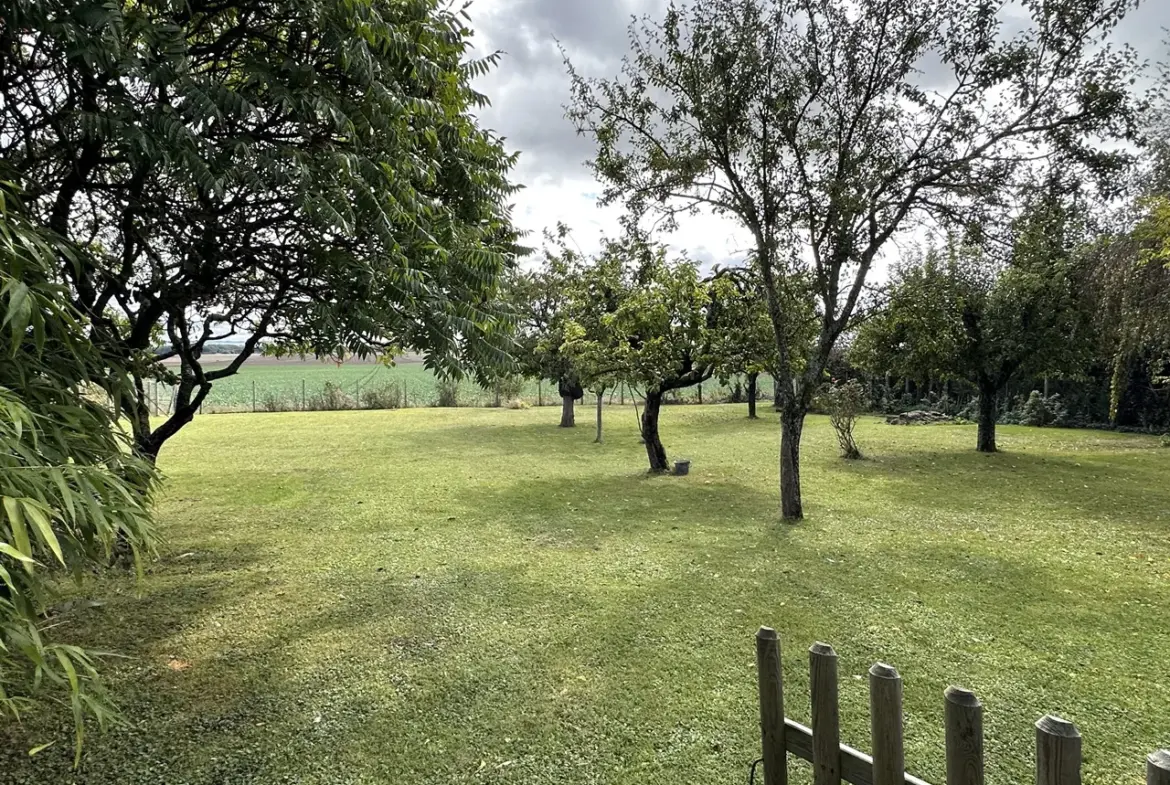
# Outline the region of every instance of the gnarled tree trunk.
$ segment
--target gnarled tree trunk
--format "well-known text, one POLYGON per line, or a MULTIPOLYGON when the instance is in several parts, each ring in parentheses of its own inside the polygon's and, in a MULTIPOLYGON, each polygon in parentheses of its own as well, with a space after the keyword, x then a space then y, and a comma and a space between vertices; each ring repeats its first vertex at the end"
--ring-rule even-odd
POLYGON ((646 448, 651 472, 656 473, 666 472, 669 468, 666 453, 659 436, 659 417, 662 401, 662 391, 648 389, 646 393, 645 407, 642 414, 641 427, 643 440, 646 448))
POLYGON ((748 415, 748 419, 758 419, 756 408, 758 385, 758 373, 749 373, 747 376, 747 393, 748 415))
POLYGON ((997 416, 996 408, 997 404, 997 389, 993 384, 981 383, 979 390, 979 412, 977 446, 977 450, 981 452, 992 453, 997 451, 995 432, 997 416))
POLYGON ((559 427, 566 428, 570 428, 575 427, 575 407, 574 409, 575 399, 571 396, 562 396, 562 413, 559 427))
POLYGON ((803 518, 799 469, 800 465, 800 445, 806 409, 794 402, 785 402, 781 409, 780 485, 782 517, 786 520, 796 521, 803 518))
POLYGON ((572 380, 562 379, 558 381, 558 391, 562 400, 562 414, 559 427, 566 428, 575 427, 575 401, 583 396, 584 391, 580 384, 572 380))

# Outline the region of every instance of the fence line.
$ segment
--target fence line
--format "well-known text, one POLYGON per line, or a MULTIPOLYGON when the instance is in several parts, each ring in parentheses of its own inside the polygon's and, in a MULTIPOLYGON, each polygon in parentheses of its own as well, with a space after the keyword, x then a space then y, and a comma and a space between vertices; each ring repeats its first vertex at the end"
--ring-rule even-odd
MULTIPOLYGON (((858 785, 930 785, 907 771, 904 756, 902 680, 895 667, 877 662, 869 671, 870 715, 872 756, 840 742, 837 655, 831 646, 818 642, 809 649, 811 728, 785 717, 780 641, 774 629, 761 627, 756 636, 762 759, 765 785, 788 785, 787 756, 791 754, 813 764, 813 785, 839 785, 842 781, 858 785)), ((951 685, 944 693, 946 785, 984 785, 985 767, 982 722, 983 706, 973 692, 951 685)), ((1082 737, 1073 723, 1048 714, 1035 723, 1036 785, 1081 785, 1082 737)), ((1146 785, 1170 785, 1170 751, 1160 749, 1146 757, 1146 785)))
MULTIPOLYGON (((542 382, 530 384, 515 395, 465 382, 447 391, 446 401, 440 385, 415 379, 350 379, 340 383, 330 380, 312 383, 306 378, 288 379, 269 385, 262 379, 238 377, 216 383, 200 408, 200 413, 313 411, 436 407, 560 407, 562 402, 555 388, 548 390, 542 382)), ((729 402, 746 403, 743 387, 737 391, 734 384, 722 386, 709 381, 705 386, 673 391, 664 396, 664 404, 675 405, 729 402)), ((169 415, 173 410, 176 389, 158 381, 147 382, 146 401, 153 416, 169 415)), ((605 391, 604 405, 642 405, 644 396, 622 385, 605 391)), ((762 405, 772 402, 772 387, 761 380, 756 400, 762 405)), ((592 404, 595 394, 587 391, 576 405, 592 404)))

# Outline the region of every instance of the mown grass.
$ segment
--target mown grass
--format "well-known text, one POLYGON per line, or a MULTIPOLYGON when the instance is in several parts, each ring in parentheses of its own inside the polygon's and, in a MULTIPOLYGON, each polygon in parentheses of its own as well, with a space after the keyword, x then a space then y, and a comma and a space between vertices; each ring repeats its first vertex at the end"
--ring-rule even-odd
POLYGON ((1002 455, 977 455, 971 426, 895 427, 865 420, 858 433, 867 461, 839 461, 826 421, 813 417, 806 431, 804 479, 808 520, 794 527, 776 522, 776 422, 744 420, 741 406, 667 408, 662 428, 670 455, 695 461, 688 477, 645 477, 631 409, 609 409, 606 445, 593 445, 591 429, 559 430, 554 410, 419 410, 201 417, 164 449, 161 463, 169 478, 161 513, 167 544, 143 583, 106 579, 88 589, 105 604, 68 611, 57 634, 132 657, 109 665, 129 726, 89 741, 81 771, 71 773, 68 727, 33 718, 0 747, 0 782, 222 784, 235 783, 738 783, 758 751, 752 635, 761 623, 777 627, 783 638, 789 715, 807 722, 807 646, 817 639, 832 642, 840 653, 843 740, 867 748, 865 669, 879 658, 897 665, 905 678, 907 758, 914 773, 942 782, 942 689, 950 682, 972 687, 985 702, 990 783, 1029 781, 1034 719, 1049 711, 1076 721, 1084 735, 1086 782, 1137 783, 1146 752, 1170 742, 1170 542, 1170 453, 1154 439, 1083 431, 1002 428, 1002 455), (30 760, 22 750, 55 734, 63 741, 30 760))

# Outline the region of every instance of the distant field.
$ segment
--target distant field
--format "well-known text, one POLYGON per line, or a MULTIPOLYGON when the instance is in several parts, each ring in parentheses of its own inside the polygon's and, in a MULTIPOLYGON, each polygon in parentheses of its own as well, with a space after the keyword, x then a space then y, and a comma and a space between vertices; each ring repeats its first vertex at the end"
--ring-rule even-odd
MULTIPOLYGON (((362 390, 398 384, 404 391, 407 407, 433 406, 437 400, 436 378, 419 360, 411 358, 392 367, 370 362, 349 362, 343 363, 291 360, 258 357, 250 359, 236 376, 216 382, 204 406, 204 412, 297 410, 303 408, 316 396, 322 395, 327 383, 338 385, 347 396, 359 401, 362 390)), ((495 394, 466 379, 460 386, 459 406, 489 406, 495 404, 495 394)), ((559 402, 555 388, 531 380, 524 388, 521 398, 534 405, 541 403, 549 405, 559 402)), ((720 400, 730 392, 712 380, 703 386, 704 401, 720 400)), ((170 391, 163 386, 157 388, 157 403, 160 411, 166 411, 170 404, 170 391)), ((772 388, 770 377, 761 377, 760 384, 763 396, 770 397, 772 388)), ((698 389, 679 391, 679 399, 689 401, 697 399, 698 389)), ((205 364, 205 370, 224 368, 228 363, 226 359, 205 364)), ((614 390, 613 403, 623 401, 622 394, 614 390)))

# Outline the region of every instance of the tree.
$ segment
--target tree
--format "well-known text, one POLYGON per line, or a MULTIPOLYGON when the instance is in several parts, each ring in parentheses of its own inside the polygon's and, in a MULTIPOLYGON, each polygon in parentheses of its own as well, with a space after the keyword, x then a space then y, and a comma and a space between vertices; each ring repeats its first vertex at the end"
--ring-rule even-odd
POLYGON ((581 264, 580 256, 566 245, 570 233, 567 226, 559 224, 555 232, 546 231, 543 258, 539 267, 529 271, 516 270, 507 278, 506 298, 516 317, 515 354, 522 374, 530 378, 547 380, 556 385, 562 404, 560 427, 575 427, 575 403, 584 393, 579 374, 570 357, 562 350, 569 297, 581 264))
POLYGON ((697 0, 681 8, 671 3, 662 21, 645 20, 631 25, 632 52, 617 79, 586 79, 567 61, 574 87, 568 115, 598 143, 593 169, 606 185, 603 202, 622 201, 636 217, 652 212, 668 227, 680 216, 705 209, 735 218, 748 233, 777 347, 776 381, 781 405, 781 513, 786 520, 803 517, 799 477, 800 441, 804 419, 836 341, 848 330, 865 298, 870 271, 890 242, 920 217, 962 222, 1002 199, 1021 166, 1038 157, 1060 157, 1065 168, 1115 174, 1128 157, 1103 143, 1134 135, 1128 89, 1137 68, 1134 52, 1108 47, 1108 34, 1133 4, 1133 0, 983 0, 969 4, 934 0, 697 0), (785 312, 792 302, 815 308, 811 346, 802 340, 807 325, 785 312), (1029 13, 1032 24, 1008 36, 1003 30, 1007 9, 1029 13))
POLYGON ((1081 237, 1067 211, 1048 197, 1031 207, 1017 223, 1009 258, 997 268, 978 247, 963 246, 951 237, 944 250, 934 249, 896 270, 887 309, 861 327, 853 357, 874 372, 891 371, 908 376, 964 379, 976 386, 979 396, 977 450, 996 452, 995 430, 999 395, 1016 378, 1081 371, 1092 347, 1087 316, 1078 291, 1081 261, 1075 252, 1081 237))
POLYGON ((71 302, 90 322, 94 340, 133 369, 137 394, 126 401, 138 450, 152 459, 166 440, 190 421, 216 380, 232 375, 261 344, 276 352, 366 356, 396 349, 416 349, 440 375, 458 376, 507 361, 507 324, 496 311, 498 281, 516 247, 505 201, 514 190, 506 175, 514 160, 495 136, 476 127, 475 111, 487 103, 469 81, 494 67, 496 56, 467 61, 470 33, 463 16, 435 0, 279 0, 203 3, 18 0, 7 5, 0 40, 0 150, 21 174, 33 217, 81 249, 76 264, 61 259, 58 273, 69 285, 71 302), (153 377, 176 384, 173 414, 153 428, 143 382, 153 377), (236 335, 244 347, 225 368, 206 369, 200 359, 207 344, 236 335), (176 374, 160 365, 166 357, 180 360, 176 374), (170 346, 159 354, 150 351, 162 340, 170 346))
POLYGON ((774 337, 765 304, 756 296, 758 285, 754 278, 754 267, 715 268, 715 278, 723 278, 735 289, 735 296, 726 300, 724 314, 725 323, 729 326, 718 355, 720 359, 717 375, 725 386, 733 376, 743 375, 746 379, 746 393, 749 419, 757 419, 758 380, 761 373, 770 372, 776 365, 774 337))
POLYGON ((641 432, 652 473, 666 472, 670 466, 658 429, 664 394, 704 382, 716 372, 718 344, 727 333, 722 303, 736 294, 726 277, 702 280, 695 265, 688 260, 669 260, 665 246, 632 236, 621 242, 609 241, 594 263, 585 267, 574 295, 573 319, 567 331, 566 349, 574 358, 587 384, 599 387, 623 381, 645 388, 645 405, 641 418, 641 432))
POLYGON ((78 756, 88 717, 104 724, 113 714, 98 679, 97 661, 92 653, 59 640, 50 612, 54 574, 65 570, 80 578, 83 572, 107 564, 116 542, 125 542, 137 554, 151 546, 150 494, 156 478, 151 467, 130 454, 128 439, 119 427, 112 400, 131 393, 126 373, 117 373, 87 338, 87 321, 68 305, 68 293, 55 282, 60 258, 76 258, 76 251, 29 222, 9 182, 0 185, 0 351, 5 359, 0 364, 0 717, 16 718, 32 701, 55 700, 68 707, 74 718, 78 756))

